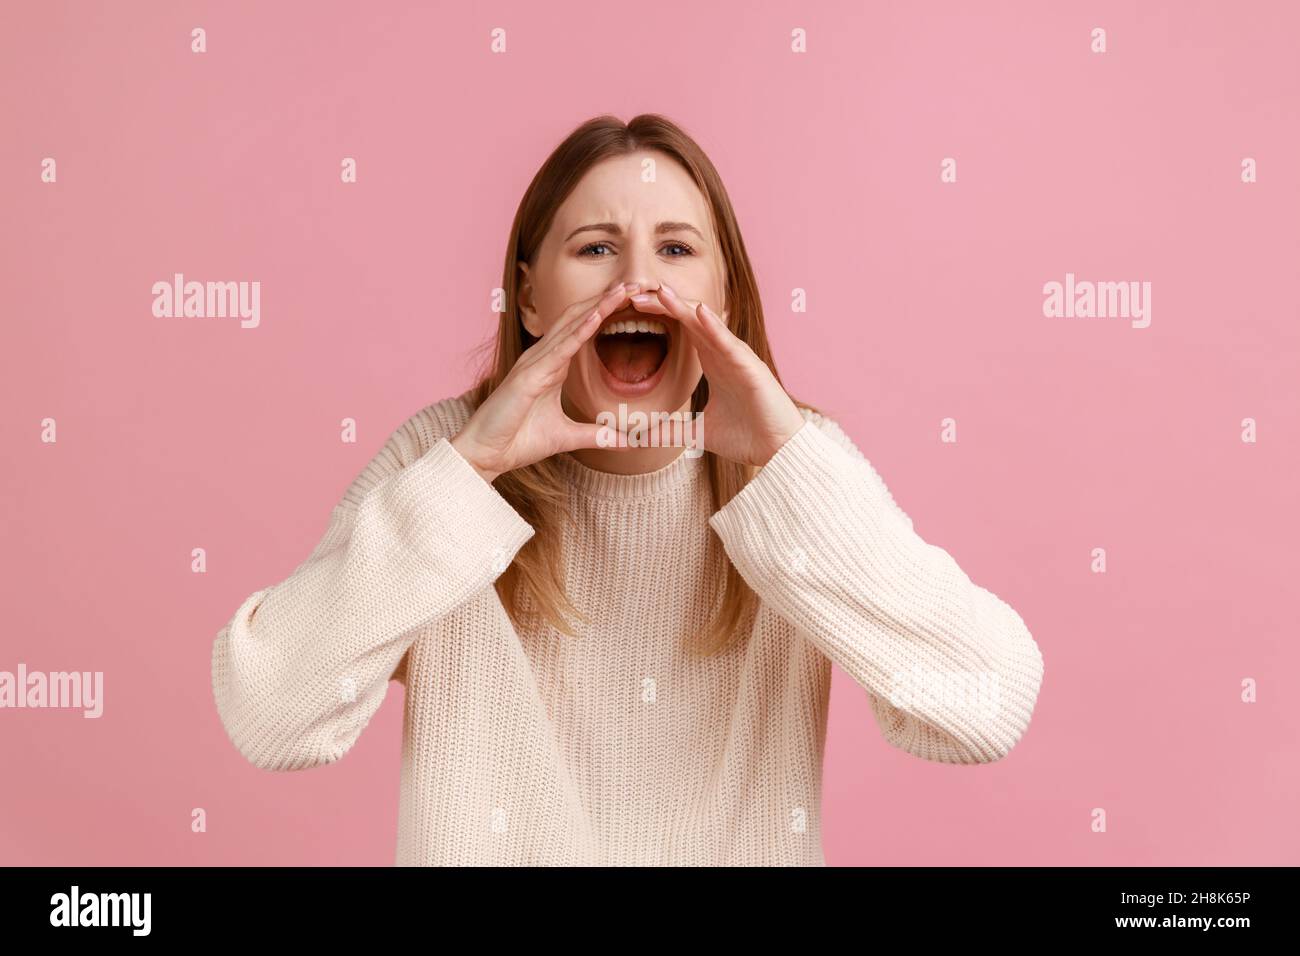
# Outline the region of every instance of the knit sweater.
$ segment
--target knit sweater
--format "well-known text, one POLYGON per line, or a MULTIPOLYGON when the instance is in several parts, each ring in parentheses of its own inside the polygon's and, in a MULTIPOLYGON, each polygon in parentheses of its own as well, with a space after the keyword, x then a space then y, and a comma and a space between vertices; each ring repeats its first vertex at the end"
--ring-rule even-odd
POLYGON ((236 750, 260 769, 290 771, 330 764, 349 752, 397 679, 406 686, 396 856, 397 865, 824 865, 820 818, 822 766, 833 663, 864 689, 882 739, 921 759, 958 764, 988 763, 1004 757, 1025 733, 1042 682, 1043 657, 1021 618, 1006 602, 971 581, 947 552, 921 539, 872 466, 832 419, 806 410, 804 424, 729 503, 713 512, 704 457, 682 454, 659 470, 630 476, 595 471, 567 453, 555 457, 568 481, 571 516, 562 533, 567 595, 589 621, 575 638, 540 624, 523 634, 514 627, 492 584, 535 531, 449 442, 472 412, 465 394, 424 407, 399 427, 343 494, 317 547, 287 579, 248 595, 214 640, 211 675, 218 714, 236 750), (706 626, 717 597, 706 584, 723 551, 761 600, 741 639, 717 657, 692 656, 685 651, 706 626))

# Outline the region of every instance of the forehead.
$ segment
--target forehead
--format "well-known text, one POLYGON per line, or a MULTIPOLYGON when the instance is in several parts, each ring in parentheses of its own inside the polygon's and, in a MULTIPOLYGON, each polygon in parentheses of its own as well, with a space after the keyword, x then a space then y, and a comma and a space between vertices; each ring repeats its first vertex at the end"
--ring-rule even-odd
POLYGON ((659 221, 685 221, 694 225, 706 235, 711 235, 711 221, 705 197, 683 167, 668 154, 652 150, 640 150, 633 153, 607 158, 589 169, 557 211, 552 231, 562 237, 584 223, 609 221, 623 223, 646 221, 650 226, 659 221))

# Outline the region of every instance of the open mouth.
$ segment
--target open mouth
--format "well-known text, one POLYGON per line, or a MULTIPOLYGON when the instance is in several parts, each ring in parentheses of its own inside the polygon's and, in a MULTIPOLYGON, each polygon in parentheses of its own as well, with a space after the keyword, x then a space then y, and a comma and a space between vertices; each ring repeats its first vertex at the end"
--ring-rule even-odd
POLYGON ((667 324, 654 316, 649 316, 632 309, 624 309, 610 316, 597 334, 594 344, 595 351, 609 378, 619 385, 626 387, 650 385, 664 366, 669 350, 670 338, 667 324))

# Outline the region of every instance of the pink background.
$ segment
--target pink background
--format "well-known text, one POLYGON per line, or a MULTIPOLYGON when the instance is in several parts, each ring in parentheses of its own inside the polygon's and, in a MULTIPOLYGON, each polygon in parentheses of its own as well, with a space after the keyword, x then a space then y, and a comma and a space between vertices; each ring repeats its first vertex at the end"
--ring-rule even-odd
POLYGON ((873 461, 920 533, 1020 612, 1043 649, 1047 673, 1029 732, 1005 762, 977 768, 924 763, 884 744, 860 688, 836 672, 827 755, 824 846, 830 864, 1294 864, 1300 861, 1296 603, 1300 217, 1298 6, 1288 3, 845 3, 536 4, 9 3, 0 44, 0 252, 5 300, 0 489, 5 505, 0 669, 104 671, 105 713, 0 710, 0 864, 383 864, 394 859, 402 701, 399 684, 343 762, 298 774, 269 774, 246 764, 223 734, 210 691, 211 640, 247 594, 285 577, 323 535, 330 507, 395 427, 417 409, 469 385, 517 200, 547 152, 578 123, 597 113, 665 112, 698 138, 725 178, 758 274, 781 372, 794 393, 835 415, 873 461), (151 284, 178 271, 193 279, 261 281, 262 323, 152 317, 151 284), (1042 286, 1070 271, 1082 279, 1151 281, 1153 324, 1043 317, 1042 286), (359 421, 358 444, 339 442, 341 418, 359 421), (342 157, 358 159, 359 183, 340 183, 342 157), (1092 27, 1107 28, 1109 52, 1090 53, 1092 27), (489 32, 507 28, 507 54, 489 53, 489 32), (808 30, 808 53, 790 53, 791 28, 808 30), (58 419, 58 444, 39 442, 44 417, 58 419), (189 52, 193 26, 207 29, 208 53, 189 52), (807 289, 808 313, 789 312, 791 289, 807 289), (943 418, 957 419, 959 443, 939 442, 943 418), (1107 549, 1109 573, 1090 572, 1092 548, 1107 549), (945 156, 958 159, 958 183, 939 182, 945 156), (207 548, 208 573, 190 572, 193 547, 207 548), (1259 681, 1258 704, 1239 701, 1245 677, 1259 681), (1257 419, 1259 443, 1240 441, 1242 418, 1257 419), (1245 156, 1258 160, 1258 183, 1239 181, 1245 156), (45 156, 57 159, 57 184, 39 181, 45 156), (208 832, 191 833, 192 808, 207 810, 208 832), (1090 832, 1095 807, 1108 811, 1108 833, 1090 832))

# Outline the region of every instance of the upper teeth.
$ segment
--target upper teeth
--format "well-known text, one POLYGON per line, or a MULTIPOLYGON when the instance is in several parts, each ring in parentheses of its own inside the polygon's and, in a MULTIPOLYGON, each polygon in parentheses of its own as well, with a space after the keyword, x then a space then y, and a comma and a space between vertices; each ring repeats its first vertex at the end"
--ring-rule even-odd
POLYGON ((667 326, 660 321, 652 319, 618 320, 610 323, 601 330, 600 334, 605 335, 640 332, 667 335, 667 326))

